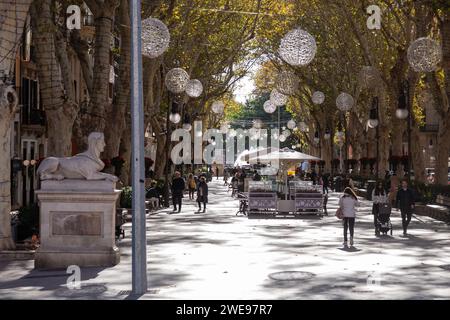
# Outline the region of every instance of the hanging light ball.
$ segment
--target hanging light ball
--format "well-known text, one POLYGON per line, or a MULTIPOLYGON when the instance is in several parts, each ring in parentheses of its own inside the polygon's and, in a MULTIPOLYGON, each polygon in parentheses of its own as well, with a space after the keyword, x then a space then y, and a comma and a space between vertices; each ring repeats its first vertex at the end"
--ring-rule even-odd
POLYGON ((327 140, 329 140, 331 138, 331 134, 329 133, 325 133, 324 135, 324 139, 327 140))
POLYGON ((222 114, 224 111, 225 104, 221 101, 216 101, 212 104, 211 108, 214 113, 218 114, 222 114))
POLYGON ((223 123, 220 128, 220 132, 223 134, 227 134, 229 131, 228 123, 223 123))
POLYGON ((378 126, 379 122, 379 120, 377 119, 369 119, 367 123, 368 127, 372 129, 376 128, 378 126))
POLYGON ((173 93, 181 93, 185 91, 190 78, 188 74, 184 69, 180 68, 174 68, 169 71, 166 75, 165 80, 165 84, 168 90, 173 93))
POLYGON ((290 129, 294 129, 296 125, 296 122, 295 121, 291 119, 291 121, 290 119, 287 123, 287 127, 290 129))
POLYGON ((285 130, 283 130, 282 135, 286 137, 286 138, 290 136, 291 135, 291 131, 287 129, 285 130))
POLYGON ((338 131, 336 134, 336 136, 340 139, 342 139, 344 136, 344 132, 342 131, 338 131))
POLYGON ((348 111, 353 107, 354 103, 354 99, 350 94, 343 92, 341 93, 340 93, 336 100, 336 105, 339 110, 344 112, 348 111))
POLYGON ((314 104, 319 105, 323 103, 325 99, 325 95, 324 93, 320 91, 315 91, 312 96, 312 100, 314 104))
POLYGON ((253 127, 257 129, 261 129, 263 125, 263 123, 261 119, 255 119, 253 122, 253 127))
POLYGON ((276 105, 270 100, 268 100, 264 103, 263 108, 266 113, 272 113, 276 111, 276 105))
POLYGON ((282 39, 278 51, 283 60, 289 64, 293 66, 304 66, 309 64, 314 58, 317 51, 317 47, 316 42, 313 36, 304 30, 297 28, 287 33, 282 39))
POLYGON ((281 93, 285 95, 292 95, 296 93, 299 87, 299 80, 298 78, 293 72, 289 71, 282 71, 278 76, 276 82, 276 89, 281 93))
POLYGON ((374 88, 380 85, 381 83, 381 77, 379 72, 375 67, 369 66, 363 66, 360 71, 358 75, 359 82, 360 82, 363 88, 374 88))
POLYGON ((236 137, 237 133, 235 129, 229 129, 228 134, 230 137, 236 137))
POLYGON ((287 137, 282 134, 278 137, 278 138, 280 142, 285 142, 287 138, 287 137))
POLYGON ((192 129, 192 125, 189 123, 184 123, 183 125, 183 129, 187 131, 190 131, 192 129))
POLYGON ((320 140, 321 139, 317 137, 316 136, 313 140, 315 144, 319 144, 320 140))
POLYGON ((299 128, 301 132, 307 132, 308 128, 305 122, 304 123, 303 121, 299 123, 299 128))
POLYGON ((185 90, 187 95, 192 98, 199 98, 203 91, 203 87, 202 83, 198 80, 196 79, 192 79, 187 83, 186 90, 185 90))
POLYGON ((177 124, 180 122, 181 118, 180 114, 178 113, 171 113, 169 117, 169 119, 172 123, 177 124))
POLYGON ((276 106, 282 106, 286 104, 288 99, 288 96, 280 92, 276 89, 273 89, 270 96, 270 101, 276 106))
POLYGON ((147 18, 142 21, 142 54, 150 58, 156 58, 160 56, 168 49, 170 41, 170 33, 166 25, 161 21, 157 19, 153 18, 147 18))
POLYGON ((399 119, 403 120, 407 118, 409 114, 408 110, 403 108, 399 108, 397 109, 396 110, 396 117, 399 119))
POLYGON ((407 54, 407 58, 411 67, 417 72, 432 72, 436 70, 443 57, 441 45, 436 41, 427 37, 423 37, 418 39, 411 43, 408 49, 407 54))

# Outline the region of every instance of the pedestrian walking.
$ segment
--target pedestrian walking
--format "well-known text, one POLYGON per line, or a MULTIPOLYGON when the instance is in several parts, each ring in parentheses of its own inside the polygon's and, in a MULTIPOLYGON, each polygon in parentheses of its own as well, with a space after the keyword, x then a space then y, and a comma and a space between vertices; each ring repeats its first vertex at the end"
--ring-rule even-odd
POLYGON ((176 171, 173 178, 172 183, 171 190, 172 188, 172 197, 174 208, 173 212, 177 211, 177 205, 178 207, 178 212, 181 212, 183 194, 186 186, 185 182, 181 175, 179 171, 176 171))
POLYGON ((206 209, 206 204, 208 201, 208 186, 205 177, 201 177, 200 180, 200 181, 197 187, 197 200, 199 208, 198 213, 202 212, 205 213, 206 209), (203 202, 203 211, 201 211, 201 205, 203 202))
POLYGON ((253 181, 261 181, 261 176, 256 169, 254 172, 253 179, 252 177, 253 181))
POLYGON ((224 186, 228 186, 229 171, 226 169, 224 171, 223 181, 224 179, 224 186))
POLYGON ((196 182, 194 177, 192 173, 190 174, 189 175, 187 181, 188 190, 189 194, 189 199, 192 200, 194 199, 196 188, 197 183, 196 182))
POLYGON ((377 227, 377 223, 378 217, 380 210, 380 205, 388 203, 388 198, 385 191, 382 181, 378 181, 377 185, 376 186, 372 192, 372 199, 373 201, 372 212, 374 219, 375 235, 379 236, 379 231, 377 227))
POLYGON ((323 191, 324 195, 325 193, 328 194, 329 190, 328 192, 329 184, 329 174, 327 173, 325 174, 324 174, 322 178, 323 187, 323 191))
POLYGON ((408 187, 408 180, 404 179, 401 184, 401 189, 397 193, 396 198, 396 202, 397 208, 399 208, 401 212, 403 232, 403 235, 406 236, 407 234, 407 229, 411 220, 412 215, 415 207, 414 194, 412 190, 408 187))
POLYGON ((356 208, 359 204, 358 203, 357 196, 351 188, 347 187, 344 191, 343 195, 339 201, 339 207, 342 213, 343 219, 344 242, 343 244, 346 249, 348 247, 347 236, 348 230, 350 233, 350 246, 353 246, 354 242, 354 229, 356 214, 356 208))

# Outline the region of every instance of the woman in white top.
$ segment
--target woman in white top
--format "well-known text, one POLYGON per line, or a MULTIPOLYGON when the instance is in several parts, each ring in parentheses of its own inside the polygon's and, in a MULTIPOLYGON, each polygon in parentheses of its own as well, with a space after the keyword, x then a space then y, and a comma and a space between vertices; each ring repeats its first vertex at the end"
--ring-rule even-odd
POLYGON ((379 230, 377 230, 377 219, 378 217, 380 204, 384 204, 388 202, 388 197, 384 188, 382 181, 379 181, 376 186, 372 192, 372 198, 373 202, 372 213, 374 216, 375 235, 378 236, 379 234, 379 230))
POLYGON ((347 232, 349 228, 350 234, 350 245, 353 246, 354 227, 356 214, 356 208, 358 204, 357 196, 350 187, 345 188, 343 196, 339 199, 339 207, 341 210, 343 215, 344 237, 344 247, 347 247, 347 232))

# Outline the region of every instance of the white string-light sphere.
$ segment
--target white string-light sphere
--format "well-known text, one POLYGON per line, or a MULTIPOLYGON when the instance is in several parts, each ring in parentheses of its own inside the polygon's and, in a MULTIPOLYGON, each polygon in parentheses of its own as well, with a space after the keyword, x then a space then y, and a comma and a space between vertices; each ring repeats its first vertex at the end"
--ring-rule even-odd
POLYGON ((348 111, 353 107, 354 103, 354 99, 350 94, 343 92, 337 97, 336 101, 336 105, 339 110, 344 112, 348 111))
POLYGON ((212 111, 217 114, 222 114, 224 112, 224 108, 225 106, 223 102, 224 101, 216 101, 212 103, 211 109, 212 111))
POLYGON ((427 37, 423 37, 418 39, 411 43, 408 49, 407 54, 407 58, 411 67, 417 72, 432 72, 436 70, 443 57, 442 52, 442 48, 440 44, 436 41, 427 37))
POLYGON ((282 134, 284 136, 287 138, 288 137, 291 135, 291 131, 287 129, 283 131, 282 134))
POLYGON ((223 134, 227 134, 229 131, 228 123, 223 123, 220 127, 220 132, 223 134))
POLYGON ((196 79, 192 79, 187 83, 186 90, 185 90, 187 95, 192 98, 199 98, 203 91, 203 87, 202 83, 198 80, 196 79))
POLYGON ((172 123, 176 124, 180 122, 181 118, 180 114, 178 113, 171 113, 169 117, 169 119, 172 123))
POLYGON ((192 129, 192 125, 189 123, 184 123, 182 127, 187 131, 190 131, 192 129))
POLYGON ((255 119, 253 122, 253 127, 257 129, 261 129, 263 125, 263 123, 261 119, 255 119))
POLYGON ((397 109, 396 110, 396 117, 399 119, 403 120, 407 118, 409 114, 409 113, 407 109, 399 108, 397 109))
POLYGON ((180 68, 174 68, 169 71, 166 75, 165 80, 165 84, 168 90, 173 93, 181 93, 185 91, 190 78, 188 74, 184 69, 180 68))
POLYGON ((271 113, 275 112, 277 107, 273 103, 271 100, 268 100, 264 103, 263 108, 266 113, 271 113))
POLYGON ((316 42, 313 36, 304 30, 297 28, 287 33, 282 39, 278 51, 283 60, 289 64, 293 66, 304 66, 309 64, 314 58, 317 51, 317 47, 316 42))
POLYGON ((270 96, 270 101, 276 106, 282 106, 286 104, 288 99, 288 96, 280 92, 276 89, 273 89, 270 96))
POLYGON ((291 121, 290 119, 287 123, 287 127, 290 129, 294 129, 296 125, 296 122, 295 121, 291 119, 291 121))
POLYGON ((315 91, 312 96, 312 100, 314 104, 319 105, 323 103, 325 99, 325 95, 324 93, 320 91, 315 91))
POLYGON ((142 54, 150 58, 156 58, 160 56, 168 49, 170 41, 170 33, 166 25, 161 21, 157 19, 153 18, 147 18, 142 21, 142 54))
POLYGON ((278 138, 280 142, 285 142, 287 139, 287 137, 282 134, 278 137, 278 138))
POLYGON ((299 87, 299 80, 297 76, 293 73, 289 71, 282 71, 278 76, 276 82, 276 89, 281 93, 285 95, 292 95, 296 93, 299 87))

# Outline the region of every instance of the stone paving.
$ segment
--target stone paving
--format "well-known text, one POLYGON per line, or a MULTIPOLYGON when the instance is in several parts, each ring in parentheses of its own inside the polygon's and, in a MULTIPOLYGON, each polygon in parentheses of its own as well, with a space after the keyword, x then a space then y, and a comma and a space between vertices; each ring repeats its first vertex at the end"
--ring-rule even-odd
MULTIPOLYGON (((374 237, 371 202, 362 199, 355 228, 355 248, 347 249, 342 248, 342 225, 334 216, 339 194, 331 194, 328 204, 329 215, 320 219, 316 217, 304 217, 300 219, 249 219, 243 216, 235 216, 239 202, 231 198, 221 181, 214 180, 210 184, 209 202, 206 214, 195 214, 197 204, 185 197, 182 213, 172 214, 171 209, 162 210, 149 216, 147 221, 148 279, 149 292, 140 299, 450 299, 450 229, 446 224, 426 217, 413 217, 408 238, 402 236, 399 213, 394 210, 392 218, 394 229, 393 236, 374 237)), ((64 270, 33 271, 33 261, 18 261, 0 262, 0 299, 136 299, 130 295, 131 284, 131 250, 130 225, 126 225, 127 237, 119 242, 122 254, 120 264, 111 268, 82 268, 82 289, 69 290, 66 286, 67 275, 64 270)))

